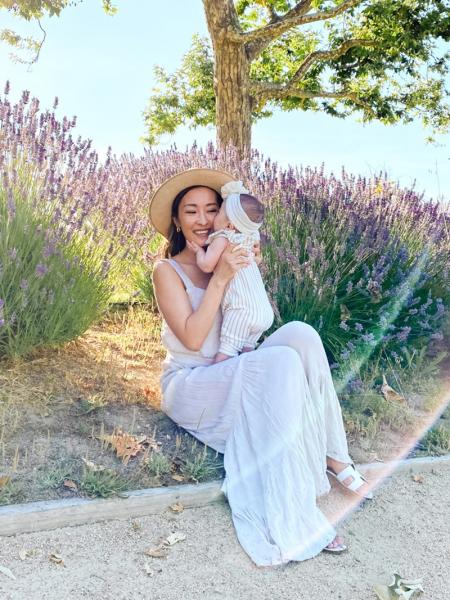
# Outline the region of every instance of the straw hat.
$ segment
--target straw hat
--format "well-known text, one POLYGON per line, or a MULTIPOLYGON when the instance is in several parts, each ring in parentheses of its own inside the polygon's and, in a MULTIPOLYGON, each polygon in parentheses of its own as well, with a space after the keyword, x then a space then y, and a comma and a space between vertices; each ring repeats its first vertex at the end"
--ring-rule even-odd
POLYGON ((157 231, 167 238, 169 237, 172 220, 172 205, 175 198, 179 192, 188 187, 196 185, 200 185, 212 188, 220 194, 221 186, 235 178, 230 173, 221 170, 206 168, 191 168, 175 175, 163 182, 156 190, 153 194, 150 200, 149 213, 150 220, 157 231))

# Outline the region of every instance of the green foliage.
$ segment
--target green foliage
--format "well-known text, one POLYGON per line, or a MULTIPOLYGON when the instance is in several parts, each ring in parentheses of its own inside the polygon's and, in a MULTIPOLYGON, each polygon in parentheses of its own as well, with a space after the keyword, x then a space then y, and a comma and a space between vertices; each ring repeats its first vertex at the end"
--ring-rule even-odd
POLYGON ((442 425, 438 425, 429 430, 421 441, 421 445, 426 450, 427 454, 438 455, 445 454, 450 452, 450 430, 442 425))
POLYGON ((168 75, 162 67, 155 66, 154 73, 158 84, 154 89, 144 116, 147 129, 147 134, 144 141, 151 145, 155 144, 159 136, 165 133, 174 133, 181 124, 192 127, 203 126, 213 124, 215 119, 215 98, 213 88, 213 60, 210 46, 207 40, 198 35, 194 35, 191 49, 183 57, 181 66, 173 75, 168 75))
MULTIPOLYGON (((66 8, 80 3, 83 0, 0 0, 0 10, 5 9, 17 16, 28 21, 41 19, 45 16, 55 16, 59 17, 61 12, 66 8)), ((29 51, 33 56, 30 60, 25 60, 16 55, 12 54, 11 58, 17 62, 28 63, 36 62, 38 58, 41 46, 45 38, 45 32, 39 23, 42 32, 44 32, 44 37, 40 42, 30 37, 25 38, 10 30, 6 29, 0 30, 0 41, 5 42, 15 49, 29 51)), ((113 4, 112 0, 102 0, 103 8, 106 14, 113 15, 117 12, 117 8, 113 4)))
POLYGON ((94 470, 84 467, 79 483, 79 487, 90 496, 106 498, 118 494, 123 491, 126 490, 129 484, 127 480, 119 474, 109 469, 98 470, 94 470))
POLYGON ((71 340, 82 334, 107 308, 113 285, 109 278, 102 275, 104 250, 100 245, 93 248, 86 236, 74 233, 64 244, 55 234, 55 225, 51 223, 54 206, 49 202, 47 206, 42 202, 36 207, 37 179, 31 170, 22 165, 16 185, 8 190, 0 182, 0 299, 4 301, 2 325, 0 329, 0 355, 22 356, 39 346, 57 345, 71 340), (9 207, 12 199, 14 204, 13 214, 9 207))
POLYGON ((331 362, 336 361, 343 372, 351 373, 353 368, 349 361, 354 361, 356 374, 365 366, 381 360, 384 365, 389 354, 405 365, 409 352, 423 353, 430 343, 431 335, 440 329, 445 318, 442 304, 449 306, 448 256, 448 243, 444 241, 432 243, 431 223, 424 217, 421 223, 416 213, 389 216, 389 231, 375 224, 374 208, 367 208, 365 215, 359 213, 358 223, 347 220, 348 207, 334 203, 331 210, 326 210, 321 198, 317 196, 290 206, 280 200, 274 200, 266 212, 264 230, 269 240, 263 248, 265 280, 279 314, 270 332, 282 324, 295 320, 308 322, 320 333, 331 362))
POLYGON ((193 439, 190 450, 186 457, 184 457, 183 463, 181 466, 181 471, 185 478, 198 482, 209 479, 216 474, 218 478, 223 467, 223 460, 218 457, 218 453, 212 451, 204 444, 203 449, 198 447, 199 445, 196 439, 193 439))
POLYGON ((3 505, 14 504, 20 502, 24 496, 23 489, 18 483, 11 479, 7 484, 0 488, 0 506, 3 505))
POLYGON ((168 474, 171 472, 172 464, 170 460, 163 454, 159 452, 152 452, 149 457, 145 461, 145 466, 149 474, 153 477, 159 478, 162 475, 168 474))
POLYGON ((73 479, 74 476, 73 471, 73 466, 70 464, 64 464, 45 468, 45 470, 39 475, 38 482, 38 487, 42 490, 46 490, 50 489, 55 490, 61 487, 66 479, 73 479))

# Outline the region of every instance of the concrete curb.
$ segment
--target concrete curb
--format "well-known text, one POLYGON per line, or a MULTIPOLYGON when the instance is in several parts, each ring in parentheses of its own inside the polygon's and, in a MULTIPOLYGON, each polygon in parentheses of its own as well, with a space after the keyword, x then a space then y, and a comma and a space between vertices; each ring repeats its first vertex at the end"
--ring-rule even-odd
MULTIPOLYGON (((132 491, 124 498, 92 499, 75 498, 62 500, 34 502, 0 507, 0 535, 5 536, 91 523, 106 520, 145 516, 161 512, 176 502, 181 502, 185 508, 197 507, 224 500, 225 496, 221 491, 223 480, 194 485, 181 485, 132 491)), ((430 470, 439 465, 450 465, 450 454, 444 456, 407 459, 383 463, 379 462, 356 465, 360 472, 369 478, 380 480, 394 473, 407 471, 414 472, 430 470)))

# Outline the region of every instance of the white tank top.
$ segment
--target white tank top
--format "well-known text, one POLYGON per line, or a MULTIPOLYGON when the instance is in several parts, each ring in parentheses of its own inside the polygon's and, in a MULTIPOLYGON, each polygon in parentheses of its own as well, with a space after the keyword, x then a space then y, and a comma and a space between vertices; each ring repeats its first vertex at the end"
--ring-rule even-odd
MULTIPOLYGON (((212 326, 200 350, 196 351, 188 350, 175 335, 162 317, 162 323, 161 340, 163 345, 167 352, 166 357, 162 365, 164 379, 170 372, 186 367, 192 367, 211 364, 216 353, 219 347, 222 318, 221 310, 219 309, 216 315, 212 326)), ((178 262, 170 258, 162 260, 171 264, 183 282, 194 311, 200 305, 205 289, 194 286, 178 262)))

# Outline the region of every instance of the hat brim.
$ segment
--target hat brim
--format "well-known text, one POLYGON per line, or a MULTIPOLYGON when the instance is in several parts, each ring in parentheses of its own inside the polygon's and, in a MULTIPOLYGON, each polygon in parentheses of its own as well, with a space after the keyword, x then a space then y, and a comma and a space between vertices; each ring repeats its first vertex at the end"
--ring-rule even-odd
POLYGON ((151 222, 157 231, 161 233, 165 238, 169 239, 172 222, 172 205, 175 198, 179 192, 188 187, 196 185, 209 187, 215 190, 220 194, 221 187, 226 183, 234 179, 230 173, 220 170, 205 168, 192 168, 175 175, 163 182, 155 191, 150 199, 149 208, 149 217, 151 222))

